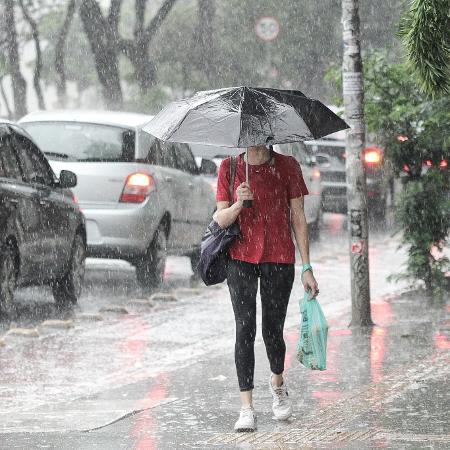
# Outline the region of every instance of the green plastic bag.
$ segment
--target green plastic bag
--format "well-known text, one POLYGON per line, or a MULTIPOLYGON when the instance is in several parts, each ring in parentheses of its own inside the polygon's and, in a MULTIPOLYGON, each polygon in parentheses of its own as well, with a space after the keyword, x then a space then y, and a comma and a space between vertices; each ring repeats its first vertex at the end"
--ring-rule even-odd
POLYGON ((326 349, 327 343, 328 325, 322 310, 318 302, 315 298, 311 298, 311 294, 306 291, 303 300, 299 302, 302 318, 300 328, 300 337, 297 349, 297 358, 301 364, 308 368, 315 370, 326 370, 326 349))

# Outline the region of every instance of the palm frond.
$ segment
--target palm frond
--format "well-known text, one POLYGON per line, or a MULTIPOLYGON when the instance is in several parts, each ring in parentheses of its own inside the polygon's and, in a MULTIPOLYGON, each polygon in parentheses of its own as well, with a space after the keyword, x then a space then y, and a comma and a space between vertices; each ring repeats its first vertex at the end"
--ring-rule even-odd
POLYGON ((420 87, 426 93, 432 96, 450 93, 450 0, 410 0, 410 7, 403 15, 399 28, 399 33, 406 48, 408 62, 418 77, 420 87))

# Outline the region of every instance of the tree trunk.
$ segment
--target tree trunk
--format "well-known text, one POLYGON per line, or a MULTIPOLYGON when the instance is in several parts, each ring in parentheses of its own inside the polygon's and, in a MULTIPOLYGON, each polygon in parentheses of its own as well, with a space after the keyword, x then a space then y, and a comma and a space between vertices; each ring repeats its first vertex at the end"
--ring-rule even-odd
POLYGON ((5 0, 4 6, 5 16, 5 25, 6 45, 8 57, 8 64, 9 72, 11 76, 12 84, 14 107, 14 117, 19 118, 27 114, 26 86, 26 82, 21 73, 20 68, 20 63, 15 22, 14 7, 15 2, 12 0, 5 0))
POLYGON ((366 178, 363 163, 361 159, 365 143, 364 100, 362 65, 360 42, 360 26, 358 0, 342 0, 343 42, 344 46, 343 59, 343 94, 345 110, 345 118, 351 129, 347 131, 346 144, 346 168, 347 192, 351 270, 351 289, 352 313, 351 326, 369 326, 374 325, 371 318, 368 249, 368 222, 366 178))
POLYGON ((7 111, 8 119, 12 120, 11 119, 13 118, 13 114, 10 107, 8 98, 7 97, 3 84, 3 77, 1 77, 0 80, 0 93, 1 95, 7 111))
POLYGON ((33 38, 35 45, 36 59, 35 64, 35 68, 33 80, 34 87, 38 101, 39 108, 42 110, 46 110, 45 105, 44 98, 41 87, 42 56, 41 51, 39 33, 37 25, 35 21, 29 13, 23 2, 23 0, 19 0, 19 4, 21 8, 24 17, 30 26, 33 38))
POLYGON ((95 0, 82 0, 80 8, 81 19, 93 53, 97 74, 102 87, 103 97, 108 109, 121 109, 123 105, 123 99, 120 81, 117 47, 117 33, 110 29, 110 24, 106 21, 98 4, 95 0))
POLYGON ((214 60, 214 30, 213 23, 216 9, 215 0, 198 0, 198 12, 199 20, 198 39, 200 51, 200 60, 199 69, 203 71, 210 85, 212 85, 214 81, 216 72, 214 60))
POLYGON ((56 82, 58 101, 60 107, 65 107, 67 100, 66 72, 65 69, 65 46, 71 23, 74 16, 76 4, 76 0, 70 0, 69 4, 68 4, 63 24, 59 31, 55 48, 54 66, 57 75, 56 82))
POLYGON ((131 61, 133 65, 135 70, 135 74, 136 78, 139 88, 141 94, 145 94, 149 89, 155 85, 156 81, 156 70, 155 66, 152 61, 150 61, 148 53, 149 46, 149 42, 143 40, 139 40, 135 45, 134 57, 131 61))

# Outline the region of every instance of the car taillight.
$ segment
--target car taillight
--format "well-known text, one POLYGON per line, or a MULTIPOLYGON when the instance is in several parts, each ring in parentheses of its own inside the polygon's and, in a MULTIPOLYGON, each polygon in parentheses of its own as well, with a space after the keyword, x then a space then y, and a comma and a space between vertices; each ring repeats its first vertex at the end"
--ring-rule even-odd
POLYGON ((404 164, 403 169, 405 172, 409 172, 410 170, 409 166, 406 164, 404 164))
POLYGON ((432 161, 431 160, 427 160, 425 161, 424 161, 423 165, 426 165, 428 167, 432 167, 433 165, 432 161))
POLYGON ((441 160, 439 164, 439 167, 442 169, 444 169, 448 167, 448 161, 446 160, 441 160))
POLYGON ((380 164, 382 159, 382 151, 379 149, 375 147, 371 147, 364 150, 364 163, 367 165, 372 166, 380 164))
POLYGON ((153 178, 151 175, 144 173, 135 173, 128 176, 122 193, 119 201, 123 203, 142 203, 155 188, 155 183, 153 178))

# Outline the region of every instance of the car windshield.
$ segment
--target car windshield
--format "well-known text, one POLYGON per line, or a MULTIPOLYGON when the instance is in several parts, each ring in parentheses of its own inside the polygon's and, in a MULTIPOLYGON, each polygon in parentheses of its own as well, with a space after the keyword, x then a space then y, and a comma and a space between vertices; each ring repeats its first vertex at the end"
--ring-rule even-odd
POLYGON ((134 131, 119 127, 99 124, 66 122, 29 122, 22 125, 49 159, 56 160, 94 162, 129 162, 134 160, 135 135, 134 131))

